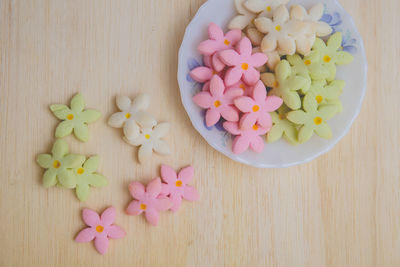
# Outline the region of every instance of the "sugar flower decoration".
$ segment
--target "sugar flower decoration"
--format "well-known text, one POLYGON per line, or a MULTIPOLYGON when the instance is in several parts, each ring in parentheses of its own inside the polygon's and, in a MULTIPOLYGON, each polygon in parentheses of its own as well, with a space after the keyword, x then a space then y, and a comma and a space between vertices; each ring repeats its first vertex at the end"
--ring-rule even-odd
POLYGON ((231 86, 226 88, 225 91, 227 92, 233 89, 237 89, 238 88, 242 89, 243 93, 243 95, 248 96, 250 96, 251 95, 253 90, 253 86, 250 86, 248 85, 244 82, 240 80, 239 82, 231 86))
POLYGON ((225 87, 223 81, 219 76, 215 75, 212 79, 210 83, 210 91, 203 91, 197 94, 193 97, 193 101, 202 108, 207 109, 206 116, 205 115, 207 127, 213 126, 219 121, 221 116, 225 119, 229 121, 239 121, 239 115, 237 109, 233 105, 233 99, 243 94, 243 90, 240 88, 235 88, 225 91, 225 87))
MULTIPOLYGON (((200 66, 191 70, 189 74, 190 74, 191 78, 200 83, 208 83, 214 75, 220 75, 221 73, 216 71, 211 65, 210 58, 209 56, 205 56, 204 59, 204 66, 200 66)), ((207 90, 204 88, 209 88, 209 85, 203 87, 203 90, 207 90)))
POLYGON ((303 22, 296 20, 290 20, 289 13, 287 9, 284 5, 281 5, 275 9, 272 20, 266 17, 260 17, 254 20, 254 23, 259 31, 266 34, 261 43, 261 50, 264 52, 271 52, 277 50, 280 54, 285 55, 291 55, 295 53, 296 49, 296 45, 294 37, 293 38, 294 34, 299 34, 305 31, 305 25, 303 22))
POLYGON ((37 159, 37 163, 43 168, 47 169, 43 176, 43 185, 47 188, 55 185, 58 183, 62 186, 68 188, 73 188, 75 185, 75 175, 71 169, 80 167, 85 160, 85 158, 83 155, 73 154, 69 154, 68 150, 68 146, 66 142, 61 139, 57 139, 54 144, 52 150, 52 154, 42 154, 38 155, 37 159))
POLYGON ((172 202, 171 211, 175 212, 180 209, 182 198, 189 201, 195 201, 200 198, 199 194, 196 189, 188 184, 192 179, 194 174, 194 168, 190 166, 184 168, 180 170, 178 174, 170 167, 166 165, 161 165, 161 178, 166 182, 162 184, 162 195, 168 196, 172 202))
POLYGON ((241 111, 245 113, 242 117, 240 121, 240 128, 248 129, 257 123, 264 128, 269 129, 272 125, 272 121, 269 113, 274 111, 278 109, 283 103, 282 99, 276 96, 267 96, 267 91, 262 81, 259 81, 255 86, 252 93, 252 97, 244 96, 234 99, 235 106, 241 111))
POLYGON ((58 138, 62 138, 68 135, 73 131, 75 136, 81 141, 85 142, 88 141, 89 136, 89 132, 87 124, 94 122, 101 116, 100 112, 93 109, 84 110, 85 104, 83 97, 79 92, 72 99, 70 104, 71 108, 66 105, 60 104, 55 104, 50 106, 51 110, 56 117, 63 121, 57 126, 55 136, 58 138))
POLYGON ((161 190, 161 182, 160 178, 155 178, 148 184, 146 188, 139 182, 132 182, 129 186, 129 190, 131 194, 134 199, 128 206, 126 210, 128 215, 139 215, 144 212, 146 218, 149 223, 155 226, 157 225, 159 218, 159 211, 165 211, 170 209, 173 203, 169 198, 159 197, 161 190))
POLYGON ((273 17, 273 13, 277 7, 281 5, 285 5, 290 1, 288 0, 247 0, 244 4, 245 8, 254 13, 257 13, 259 17, 266 17, 271 18, 273 17))
POLYGON ((228 32, 224 35, 224 33, 220 27, 214 23, 210 23, 208 29, 209 39, 204 41, 199 44, 198 49, 202 54, 208 56, 212 56, 212 64, 214 68, 219 73, 225 66, 219 59, 216 53, 223 50, 230 49, 235 46, 237 42, 241 39, 241 31, 237 29, 232 30, 228 32))
POLYGON ((267 135, 267 142, 272 143, 278 140, 282 137, 291 144, 294 145, 298 144, 297 139, 297 129, 296 124, 292 123, 286 118, 287 112, 291 111, 287 106, 283 105, 282 107, 278 109, 278 112, 274 112, 270 113, 272 119, 273 125, 267 135))
POLYGON ((109 244, 109 238, 114 239, 119 239, 125 236, 126 232, 120 227, 114 224, 113 223, 116 216, 116 212, 114 207, 109 207, 99 216, 97 212, 89 209, 83 209, 82 216, 84 221, 89 227, 86 228, 79 232, 75 239, 76 242, 81 243, 85 243, 94 240, 94 244, 96 249, 100 254, 104 254, 107 252, 109 244))
POLYGON ((299 5, 291 5, 290 16, 293 19, 297 19, 305 22, 309 24, 311 32, 316 34, 316 36, 321 37, 326 36, 332 33, 332 29, 328 23, 319 20, 323 17, 324 7, 322 3, 318 3, 313 6, 307 11, 303 6, 299 5))
POLYGON ((227 65, 231 67, 227 71, 225 75, 225 83, 228 87, 238 82, 241 78, 249 85, 254 85, 258 81, 260 77, 260 73, 254 68, 260 67, 267 62, 268 58, 265 54, 261 53, 256 53, 252 54, 252 46, 250 41, 247 37, 243 37, 236 47, 237 51, 230 49, 220 52, 219 56, 222 61, 227 65))
POLYGON ((313 83, 310 90, 309 90, 305 96, 303 101, 307 102, 310 101, 314 101, 319 105, 330 103, 328 102, 331 101, 338 99, 345 85, 345 82, 341 80, 334 80, 327 85, 325 81, 319 81, 313 82, 313 83))
POLYGON ((138 158, 140 163, 142 163, 149 158, 152 154, 153 150, 158 153, 164 155, 170 154, 170 148, 167 142, 161 138, 166 136, 168 132, 170 127, 169 123, 161 123, 153 127, 141 128, 138 136, 134 135, 131 136, 127 135, 123 138, 126 142, 134 146, 140 146, 138 153, 138 158))
POLYGON ((351 63, 354 57, 349 53, 341 50, 342 36, 342 32, 337 32, 328 39, 327 44, 321 39, 317 38, 313 46, 312 51, 308 56, 304 57, 304 63, 309 67, 310 73, 312 79, 317 80, 325 79, 329 81, 334 81, 336 74, 336 65, 342 65, 351 63))
POLYGON ((78 167, 73 170, 75 174, 76 180, 76 194, 80 201, 86 201, 88 197, 90 189, 90 186, 98 187, 102 187, 107 185, 107 179, 102 175, 97 173, 96 171, 98 167, 99 163, 99 156, 92 156, 85 161, 82 165, 78 167))
POLYGON ((298 110, 292 111, 287 114, 287 119, 296 124, 301 125, 298 135, 298 139, 299 143, 304 143, 310 139, 314 132, 321 137, 328 139, 332 137, 332 133, 327 121, 335 115, 336 111, 336 106, 332 105, 323 105, 319 107, 315 101, 303 101, 303 106, 304 110, 298 110))
POLYGON ((288 55, 286 58, 289 63, 290 63, 291 67, 291 73, 294 75, 298 75, 306 79, 306 81, 302 87, 300 89, 303 94, 305 94, 310 88, 312 82, 309 69, 307 67, 304 63, 302 58, 297 54, 293 54, 295 55, 288 55))
POLYGON ((140 127, 151 127, 156 125, 156 120, 150 114, 145 111, 148 107, 150 103, 150 97, 145 94, 139 94, 132 102, 130 98, 123 96, 117 96, 116 101, 117 106, 121 111, 113 114, 108 120, 108 124, 112 127, 119 128, 123 127, 123 129, 125 136, 136 137, 138 136, 140 131, 140 127))
POLYGON ((236 136, 232 144, 232 150, 234 154, 240 154, 246 151, 249 147, 257 153, 261 153, 264 147, 264 142, 260 135, 265 135, 269 129, 264 128, 256 124, 249 129, 244 130, 239 127, 239 123, 235 122, 224 122, 223 126, 229 133, 236 136))
POLYGON ((257 14, 250 11, 246 8, 244 7, 244 3, 248 0, 235 0, 235 6, 236 10, 239 14, 232 19, 229 23, 228 28, 231 29, 238 29, 242 30, 248 26, 250 23, 251 25, 253 20, 257 15, 257 14))
POLYGON ((282 60, 276 67, 275 74, 269 73, 265 73, 261 75, 261 79, 267 86, 272 88, 268 95, 274 95, 279 97, 283 99, 284 103, 289 107, 294 110, 301 108, 301 100, 297 90, 303 87, 307 80, 299 75, 294 75, 290 72, 292 71, 288 61, 282 60))

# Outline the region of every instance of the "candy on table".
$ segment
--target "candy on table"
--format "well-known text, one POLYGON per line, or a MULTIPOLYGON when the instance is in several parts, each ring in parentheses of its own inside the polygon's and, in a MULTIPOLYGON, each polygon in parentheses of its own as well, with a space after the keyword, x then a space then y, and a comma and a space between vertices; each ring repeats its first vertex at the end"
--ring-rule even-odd
POLYGON ((43 176, 43 185, 47 188, 56 185, 57 183, 64 187, 69 188, 75 187, 76 178, 74 174, 72 169, 78 168, 82 165, 86 158, 82 155, 69 153, 68 144, 62 139, 57 139, 53 145, 51 154, 42 154, 38 155, 37 159, 37 163, 43 168, 47 169, 43 176))
POLYGON ((114 207, 108 207, 99 217, 98 213, 90 209, 85 208, 82 212, 82 216, 84 221, 88 227, 79 232, 75 239, 76 242, 81 243, 86 243, 94 240, 94 244, 96 249, 100 254, 104 254, 107 252, 109 245, 109 238, 114 239, 119 239, 125 236, 126 232, 120 227, 114 224, 116 212, 114 207))
POLYGON ((160 195, 162 186, 160 178, 154 178, 145 189, 144 185, 138 182, 132 182, 129 186, 129 190, 134 200, 130 202, 125 212, 129 215, 139 215, 144 212, 147 221, 152 225, 156 226, 158 222, 159 218, 159 212, 168 210, 172 207, 173 203, 169 198, 160 195))
POLYGON ((57 126, 55 136, 58 138, 62 138, 68 135, 73 131, 75 136, 81 141, 84 142, 88 141, 89 135, 88 124, 96 121, 101 115, 97 110, 91 109, 84 110, 85 106, 85 102, 82 95, 78 92, 72 99, 70 104, 71 108, 66 105, 62 104, 55 104, 50 106, 51 110, 56 117, 63 121, 57 126))
POLYGON ((125 135, 124 140, 129 144, 136 146, 140 146, 138 153, 138 159, 141 164, 151 157, 153 150, 159 154, 166 155, 170 154, 170 148, 167 142, 163 138, 168 134, 170 127, 169 123, 164 122, 158 124, 153 127, 144 127, 140 129, 138 135, 125 135))
POLYGON ((161 165, 161 178, 166 183, 162 183, 162 187, 160 195, 168 197, 173 203, 170 209, 171 211, 175 212, 180 209, 182 198, 189 201, 194 201, 199 200, 200 196, 196 189, 188 184, 193 178, 194 174, 194 169, 191 165, 182 169, 177 173, 170 167, 166 165, 161 165))
POLYGON ((115 113, 109 118, 108 123, 111 127, 119 128, 123 127, 123 131, 125 135, 132 137, 138 137, 141 127, 152 127, 157 123, 153 116, 146 112, 146 110, 150 103, 150 97, 146 94, 140 94, 131 101, 131 99, 125 96, 117 96, 116 101, 117 106, 120 110, 120 112, 115 113))

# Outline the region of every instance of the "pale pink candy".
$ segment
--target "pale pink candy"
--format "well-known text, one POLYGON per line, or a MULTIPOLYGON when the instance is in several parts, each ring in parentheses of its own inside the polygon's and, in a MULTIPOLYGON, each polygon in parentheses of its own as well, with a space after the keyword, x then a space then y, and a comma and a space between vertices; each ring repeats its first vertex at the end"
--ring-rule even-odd
POLYGON ((233 89, 238 88, 242 89, 244 97, 245 96, 250 96, 252 94, 253 88, 253 87, 248 85, 244 82, 241 79, 240 81, 233 85, 229 87, 227 87, 225 91, 228 91, 233 89))
POLYGON ((272 127, 272 121, 271 117, 269 113, 275 111, 282 105, 283 101, 282 99, 276 96, 267 96, 267 92, 265 87, 262 81, 258 81, 253 90, 251 97, 245 96, 240 97, 235 99, 234 102, 235 106, 241 111, 245 113, 240 120, 240 127, 246 129, 250 128, 252 126, 257 123, 264 128, 268 129, 272 127))
POLYGON ((206 124, 208 128, 214 125, 219 121, 221 116, 228 121, 239 121, 239 116, 238 111, 233 105, 233 100, 243 94, 243 90, 239 88, 233 89, 225 92, 225 87, 222 79, 218 75, 214 75, 210 82, 210 91, 203 91, 197 94, 193 97, 193 101, 199 106, 204 109, 207 109, 206 116, 206 124))
POLYGON ((162 193, 160 194, 167 196, 172 200, 173 204, 170 211, 176 212, 180 207, 182 199, 183 198, 189 201, 195 201, 199 199, 199 194, 195 188, 191 186, 187 185, 192 179, 194 174, 194 168, 190 166, 184 168, 180 170, 178 174, 170 167, 166 165, 161 165, 161 177, 166 183, 162 185, 162 193))
POLYGON ((221 73, 213 68, 211 64, 211 57, 206 55, 203 59, 204 63, 204 66, 201 66, 197 67, 190 71, 190 76, 196 81, 200 83, 205 83, 211 80, 212 76, 216 74, 221 75, 221 73))
POLYGON ((249 129, 240 129, 238 122, 224 122, 223 127, 231 134, 236 136, 233 142, 232 146, 232 150, 234 154, 240 154, 246 151, 249 147, 257 153, 261 153, 264 147, 264 142, 260 135, 265 135, 269 129, 264 128, 258 125, 254 125, 249 129))
POLYGON ((208 34, 210 39, 204 41, 199 44, 198 49, 202 54, 208 56, 212 56, 212 60, 211 58, 213 68, 218 72, 222 71, 225 65, 219 58, 217 52, 228 49, 232 48, 239 41, 241 37, 241 31, 237 29, 229 31, 224 36, 224 33, 220 27, 214 23, 210 23, 208 29, 208 34))
POLYGON ((122 228, 118 226, 113 224, 115 217, 115 207, 109 207, 101 214, 101 218, 95 211, 88 209, 83 209, 82 215, 84 221, 89 227, 84 229, 77 234, 75 241, 80 243, 92 241, 94 238, 94 243, 97 250, 100 254, 105 254, 107 251, 109 242, 107 238, 118 239, 123 237, 127 234, 122 228))
POLYGON ((228 87, 238 82, 241 78, 249 85, 253 85, 259 80, 260 76, 260 72, 254 68, 260 67, 267 62, 268 58, 264 53, 256 53, 252 54, 252 46, 250 41, 247 37, 243 37, 236 47, 237 52, 233 49, 224 50, 219 53, 219 58, 227 65, 232 67, 228 69, 225 75, 225 83, 228 87))
POLYGON ((129 186, 129 190, 131 194, 134 199, 128 206, 125 212, 130 215, 139 215, 144 212, 146 218, 149 223, 155 226, 157 225, 159 218, 159 212, 167 210, 171 207, 173 203, 170 199, 162 197, 158 198, 161 192, 161 182, 160 178, 155 178, 148 184, 146 188, 139 182, 132 182, 129 186))

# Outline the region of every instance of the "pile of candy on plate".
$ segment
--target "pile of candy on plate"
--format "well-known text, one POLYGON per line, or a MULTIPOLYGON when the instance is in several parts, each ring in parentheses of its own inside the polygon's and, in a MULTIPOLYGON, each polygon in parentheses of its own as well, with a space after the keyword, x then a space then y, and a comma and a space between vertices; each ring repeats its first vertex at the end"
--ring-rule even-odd
POLYGON ((196 67, 189 72, 192 79, 202 84, 202 90, 193 97, 193 101, 205 111, 205 122, 208 127, 221 123, 224 129, 235 137, 232 144, 232 152, 239 155, 249 148, 258 153, 264 149, 264 136, 267 142, 275 142, 282 137, 291 144, 295 145, 305 143, 312 137, 314 132, 319 136, 328 139, 333 135, 327 121, 342 111, 342 106, 339 98, 345 85, 344 81, 336 79, 336 66, 351 63, 354 57, 342 48, 342 33, 338 31, 334 32, 329 24, 321 20, 325 7, 319 2, 307 9, 297 4, 287 6, 288 0, 235 0, 237 14, 228 24, 229 31, 225 33, 216 23, 210 23, 208 27, 209 38, 198 45, 198 51, 202 54, 204 65, 196 67))

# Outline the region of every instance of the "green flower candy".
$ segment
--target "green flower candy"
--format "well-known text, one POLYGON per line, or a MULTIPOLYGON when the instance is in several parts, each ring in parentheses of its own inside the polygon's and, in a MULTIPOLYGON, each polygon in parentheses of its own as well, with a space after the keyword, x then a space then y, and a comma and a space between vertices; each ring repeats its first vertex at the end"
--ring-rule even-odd
POLYGON ((332 133, 330 128, 326 121, 333 117, 336 113, 337 107, 333 105, 324 105, 319 107, 316 101, 303 101, 303 106, 304 110, 298 110, 292 111, 287 114, 287 119, 294 123, 301 125, 298 135, 298 139, 299 143, 304 143, 310 139, 314 132, 321 137, 328 139, 332 137, 332 133))
POLYGON ((101 187, 107 185, 107 181, 105 177, 95 172, 97 170, 99 162, 99 156, 92 156, 85 161, 82 165, 78 167, 73 170, 76 178, 76 194, 80 201, 86 201, 88 197, 90 188, 88 186, 101 187))
POLYGON ((268 95, 274 95, 282 98, 285 104, 290 108, 294 110, 301 108, 301 100, 297 90, 301 89, 305 85, 307 81, 304 77, 297 75, 293 74, 290 65, 288 61, 282 60, 278 64, 275 69, 275 75, 271 73, 262 73, 261 78, 265 85, 272 88, 268 95))
POLYGON ((320 80, 325 79, 329 81, 334 81, 336 74, 336 65, 342 65, 351 63, 353 59, 353 56, 347 52, 341 50, 342 36, 342 32, 337 32, 328 39, 327 44, 320 38, 316 38, 316 39, 311 52, 308 56, 304 57, 304 64, 308 67, 310 74, 311 78, 315 80, 320 80))
POLYGON ((86 142, 89 137, 89 133, 88 129, 87 124, 95 121, 101 116, 100 112, 93 109, 84 110, 85 104, 84 100, 81 94, 78 94, 73 97, 71 101, 71 110, 68 106, 60 104, 51 105, 50 108, 55 116, 63 121, 57 126, 55 136, 58 138, 62 138, 70 134, 73 130, 76 137, 81 141, 86 142))
POLYGON ((302 59, 299 54, 295 54, 293 55, 289 55, 287 56, 287 60, 290 64, 292 67, 292 72, 294 75, 298 75, 305 78, 306 82, 301 89, 302 94, 305 94, 310 88, 312 81, 310 75, 309 70, 302 59))
POLYGON ((327 85, 325 81, 314 81, 310 89, 305 96, 303 102, 314 101, 317 105, 321 105, 329 103, 329 101, 333 101, 338 99, 345 85, 345 82, 341 80, 334 80, 328 84, 327 85))
POLYGON ((79 167, 85 161, 85 157, 81 155, 68 153, 68 146, 66 142, 61 139, 57 139, 54 144, 52 150, 52 155, 48 154, 42 154, 38 155, 37 160, 38 164, 43 168, 47 169, 43 176, 43 185, 47 188, 56 185, 58 181, 60 185, 67 188, 74 188, 76 184, 75 176, 71 169, 79 167))
POLYGON ((270 114, 272 119, 273 125, 271 129, 267 135, 267 142, 270 143, 274 142, 278 140, 283 136, 283 138, 293 145, 298 145, 297 138, 297 129, 295 124, 286 119, 286 113, 291 110, 287 106, 283 105, 278 109, 278 112, 271 112, 270 114))

